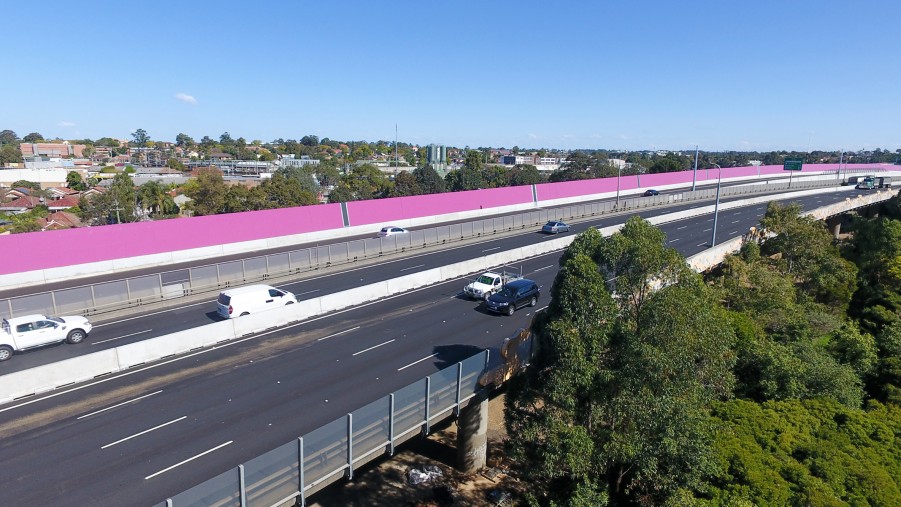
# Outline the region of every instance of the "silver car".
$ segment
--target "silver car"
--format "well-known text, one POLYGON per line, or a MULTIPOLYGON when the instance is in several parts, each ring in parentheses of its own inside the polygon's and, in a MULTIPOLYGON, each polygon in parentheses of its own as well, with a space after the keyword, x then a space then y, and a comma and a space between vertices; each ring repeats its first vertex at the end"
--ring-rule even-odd
POLYGON ((556 234, 562 232, 570 232, 570 227, 563 222, 559 221, 550 221, 542 227, 542 232, 550 234, 556 234))
POLYGON ((378 232, 377 237, 387 237, 402 234, 406 234, 410 232, 403 228, 395 226, 385 226, 378 232))

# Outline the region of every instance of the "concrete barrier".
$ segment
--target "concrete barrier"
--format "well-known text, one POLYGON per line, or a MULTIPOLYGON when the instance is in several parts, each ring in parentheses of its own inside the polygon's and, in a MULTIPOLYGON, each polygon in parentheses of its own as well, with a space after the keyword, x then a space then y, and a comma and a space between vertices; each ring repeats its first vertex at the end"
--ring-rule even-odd
POLYGON ((386 281, 388 294, 396 294, 434 284, 441 276, 441 270, 437 268, 427 270, 407 275, 392 279, 386 281))
POLYGON ((43 393, 70 384, 92 379, 97 376, 114 372, 119 369, 116 349, 110 349, 12 373, 0 377, 0 402, 6 402, 20 397, 43 393))
MULTIPOLYGON (((224 328, 215 328, 217 323, 197 328, 181 331, 162 336, 117 347, 118 363, 119 368, 124 370, 138 365, 158 360, 162 358, 187 352, 194 349, 198 349, 205 346, 204 334, 219 331, 224 328)), ((221 339, 233 339, 235 335, 230 334, 221 339)))
POLYGON ((372 301, 389 296, 388 287, 386 282, 379 282, 341 292, 320 297, 321 306, 321 310, 323 314, 347 308, 354 305, 372 301))

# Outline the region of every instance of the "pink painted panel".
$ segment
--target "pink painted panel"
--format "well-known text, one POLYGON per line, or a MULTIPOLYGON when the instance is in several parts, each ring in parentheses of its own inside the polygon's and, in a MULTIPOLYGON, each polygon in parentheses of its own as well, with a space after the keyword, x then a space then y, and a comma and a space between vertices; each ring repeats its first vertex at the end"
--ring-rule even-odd
POLYGON ((425 195, 365 201, 353 201, 347 203, 350 225, 385 224, 399 220, 439 215, 464 211, 505 206, 532 202, 531 186, 523 186, 425 195))
POLYGON ((651 188, 659 186, 670 185, 691 182, 692 180, 692 172, 688 171, 684 171, 680 172, 646 174, 641 176, 642 188, 651 188))
POLYGON ((538 200, 542 201, 587 195, 603 193, 616 191, 616 178, 607 178, 603 179, 599 179, 540 184, 536 185, 538 200))
POLYGON ((5 252, 0 268, 0 274, 5 274, 169 252, 339 228, 343 226, 340 205, 332 204, 179 219, 30 233, 0 236, 0 252, 5 252))

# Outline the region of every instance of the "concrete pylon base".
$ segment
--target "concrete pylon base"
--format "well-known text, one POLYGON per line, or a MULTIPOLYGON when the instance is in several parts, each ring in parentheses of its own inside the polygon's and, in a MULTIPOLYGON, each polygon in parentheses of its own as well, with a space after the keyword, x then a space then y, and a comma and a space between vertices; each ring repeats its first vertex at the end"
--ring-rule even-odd
POLYGON ((481 394, 470 400, 468 404, 461 409, 457 424, 457 469, 464 473, 473 473, 485 467, 487 463, 488 401, 487 395, 481 394))

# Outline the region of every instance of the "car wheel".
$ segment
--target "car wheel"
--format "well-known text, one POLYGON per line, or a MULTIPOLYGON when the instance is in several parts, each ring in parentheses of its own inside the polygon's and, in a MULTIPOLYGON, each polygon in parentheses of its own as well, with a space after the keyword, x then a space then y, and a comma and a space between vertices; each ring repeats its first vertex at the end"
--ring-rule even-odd
POLYGON ((509 316, 513 316, 515 312, 515 304, 513 304, 511 303, 508 308, 507 311, 507 315, 509 316))
POLYGON ((79 329, 76 329, 69 332, 66 339, 67 343, 72 344, 76 344, 82 342, 86 336, 83 330, 79 329))
POLYGON ((0 346, 0 361, 5 361, 11 358, 13 354, 13 349, 7 346, 0 346))
POLYGON ((533 307, 537 305, 537 297, 535 296, 533 296, 530 301, 529 306, 533 307))
POLYGON ((239 315, 240 316, 244 316, 249 315, 249 312, 244 312, 239 315))
POLYGON ((487 303, 491 295, 491 292, 487 292, 483 294, 482 299, 483 301, 487 303))

